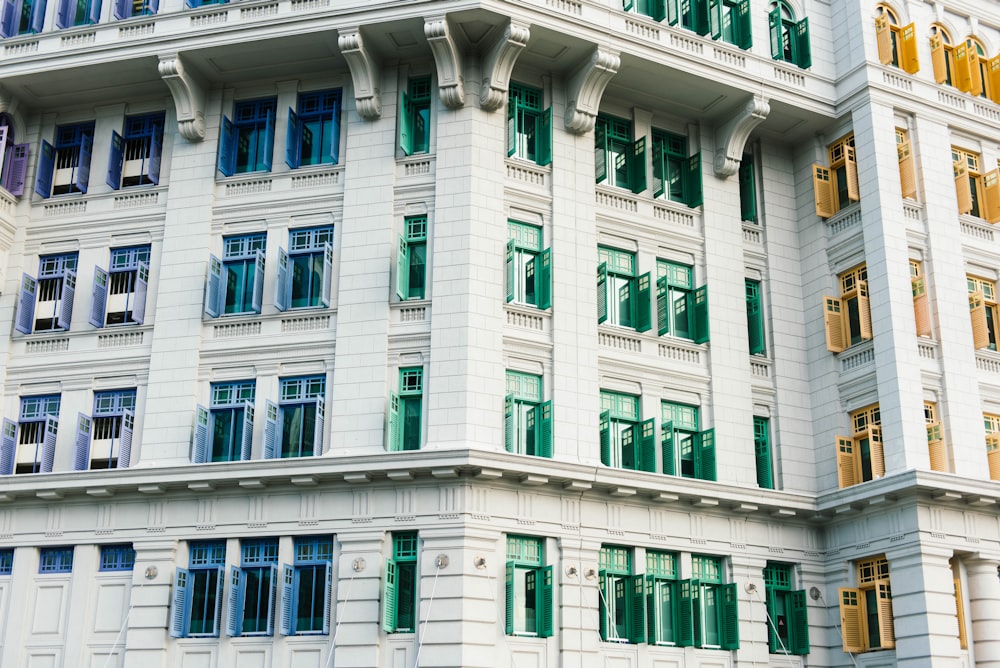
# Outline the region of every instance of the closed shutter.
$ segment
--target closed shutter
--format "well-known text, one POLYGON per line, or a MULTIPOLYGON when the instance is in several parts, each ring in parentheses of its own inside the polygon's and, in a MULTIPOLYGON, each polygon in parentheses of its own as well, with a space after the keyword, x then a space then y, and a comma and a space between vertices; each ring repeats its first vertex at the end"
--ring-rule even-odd
POLYGON ((981 349, 990 347, 990 338, 984 296, 980 290, 969 294, 969 303, 973 337, 974 341, 974 349, 981 349))
POLYGON ((538 434, 539 444, 537 450, 537 455, 541 457, 552 458, 552 446, 553 442, 552 437, 553 424, 552 415, 552 401, 547 401, 542 403, 538 409, 541 415, 538 434))
POLYGON ((834 197, 833 184, 831 178, 831 172, 829 168, 814 163, 813 168, 813 180, 815 209, 816 215, 824 219, 832 217, 836 212, 834 201, 834 197))
POLYGON ((838 483, 840 488, 846 488, 857 484, 860 480, 860 468, 853 439, 837 435, 836 440, 838 475, 838 483))
POLYGON ((842 636, 843 652, 858 653, 866 651, 865 640, 863 614, 860 602, 861 594, 860 590, 851 588, 839 588, 840 617, 842 636))
POLYGON ((932 60, 933 73, 935 82, 939 84, 946 83, 948 78, 947 65, 947 56, 942 37, 938 34, 930 36, 930 44, 932 60))
POLYGON ((942 472, 947 472, 947 459, 945 445, 942 436, 942 425, 938 422, 932 422, 926 424, 930 465, 931 470, 942 472))
POLYGON ((912 146, 909 140, 897 144, 897 154, 902 197, 910 199, 916 199, 916 184, 915 167, 912 152, 912 146))
POLYGON ((873 426, 869 430, 870 457, 873 479, 881 478, 885 476, 885 470, 884 450, 881 432, 881 428, 877 426, 873 426))
POLYGON ((88 322, 96 327, 100 328, 104 326, 104 322, 108 289, 108 272, 100 267, 95 266, 95 270, 92 294, 91 308, 88 322))
POLYGON ((919 70, 916 33, 914 22, 901 28, 901 66, 907 73, 914 74, 919 70))
POLYGON ((891 65, 893 61, 893 51, 891 31, 888 16, 884 14, 875 18, 875 24, 877 47, 880 62, 884 65, 891 65))
POLYGON ((880 647, 883 649, 891 649, 895 647, 894 624, 891 589, 889 580, 878 580, 875 584, 877 601, 880 647))

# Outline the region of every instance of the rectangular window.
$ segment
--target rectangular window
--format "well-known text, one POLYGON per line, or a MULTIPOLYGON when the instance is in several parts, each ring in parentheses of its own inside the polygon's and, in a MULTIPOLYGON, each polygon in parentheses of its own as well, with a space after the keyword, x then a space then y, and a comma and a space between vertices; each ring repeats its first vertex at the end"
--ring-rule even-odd
POLYGON ((841 292, 840 297, 824 296, 824 319, 827 349, 832 352, 839 353, 856 344, 873 338, 868 290, 866 264, 861 264, 838 276, 841 292))
POLYGON ((880 555, 857 562, 857 578, 858 586, 854 588, 843 588, 839 589, 841 624, 843 639, 843 651, 851 653, 858 653, 878 649, 891 649, 895 647, 894 626, 889 568, 889 564, 884 555, 880 555))
POLYGON ((612 546, 602 546, 599 559, 600 607, 600 629, 601 639, 608 642, 629 643, 643 643, 646 638, 646 628, 644 610, 645 580, 644 575, 633 575, 632 550, 626 547, 612 546))
POLYGON ((266 245, 266 232, 223 237, 223 258, 210 257, 209 281, 206 287, 205 310, 208 315, 213 317, 224 314, 260 313, 262 308, 266 245))
POLYGON ((713 39, 720 39, 745 50, 752 46, 752 38, 750 16, 750 0, 709 0, 709 12, 710 32, 713 39))
POLYGON ((990 479, 1000 481, 1000 415, 988 414, 983 414, 986 436, 986 445, 988 464, 990 479))
POLYGON ((716 480, 716 462, 713 429, 701 431, 699 427, 699 407, 679 403, 661 402, 661 442, 665 474, 672 475, 679 473, 682 477, 716 480))
POLYGON ((128 545, 106 545, 100 547, 100 560, 99 571, 133 571, 135 560, 135 551, 131 544, 128 545))
POLYGON ((509 452, 545 457, 552 457, 552 401, 543 401, 543 391, 542 376, 506 371, 505 423, 505 448, 509 452))
POLYGON ((230 566, 230 586, 227 604, 227 634, 231 636, 273 635, 278 576, 278 540, 274 538, 246 539, 241 541, 241 558, 239 567, 230 566))
POLYGON ((639 397, 620 393, 601 390, 601 404, 600 425, 601 458, 603 465, 618 468, 654 472, 656 468, 654 419, 641 421, 639 410, 639 397))
POLYGON ((850 133, 828 146, 830 166, 826 167, 818 164, 813 164, 813 180, 816 215, 822 218, 829 218, 852 203, 860 200, 858 177, 853 133, 850 133))
POLYGON ((399 119, 399 146, 405 156, 429 152, 430 134, 431 77, 410 78, 408 86, 402 91, 401 96, 399 119))
POLYGON ((0 474, 19 474, 51 472, 54 460, 60 405, 60 395, 21 397, 18 423, 4 419, 3 424, 2 442, 0 442, 0 474))
POLYGON ((757 207, 757 198, 756 194, 757 186, 755 172, 754 154, 745 153, 741 160, 738 174, 740 193, 741 217, 742 221, 757 224, 759 223, 757 207))
POLYGON ((76 283, 78 254, 74 252, 56 255, 46 255, 39 258, 38 278, 26 274, 22 274, 16 310, 15 330, 28 335, 34 331, 45 331, 68 330, 71 322, 76 283))
POLYGON ((159 183, 164 123, 165 114, 160 112, 155 114, 126 117, 122 134, 113 131, 106 183, 113 189, 142 185, 155 185, 159 183))
POLYGON ((390 393, 388 441, 388 451, 419 450, 422 438, 423 370, 418 367, 399 369, 399 393, 390 393))
POLYGON ((628 12, 632 12, 650 17, 657 21, 663 21, 666 17, 666 8, 667 0, 623 0, 623 9, 628 12))
POLYGON ((223 116, 219 142, 218 169, 225 176, 231 176, 235 174, 271 170, 273 159, 273 146, 276 111, 276 98, 268 98, 234 103, 233 120, 223 116))
POLYGON ((195 449, 195 463, 214 462, 245 461, 251 458, 254 419, 255 381, 248 380, 225 383, 213 383, 211 387, 211 400, 209 412, 209 438, 203 450, 198 443, 195 449))
POLYGON ((68 573, 72 572, 74 548, 70 547, 55 547, 41 548, 39 555, 39 574, 52 573, 68 573))
POLYGON ((94 392, 93 416, 79 415, 75 447, 74 466, 75 470, 123 468, 129 468, 134 428, 136 393, 134 389, 94 392))
POLYGON ((550 164, 552 149, 552 132, 551 107, 543 109, 543 91, 539 89, 511 82, 509 91, 507 125, 507 134, 508 156, 514 157, 530 161, 542 166, 550 164))
POLYGON ((739 648, 737 598, 736 583, 722 584, 723 561, 721 557, 702 555, 692 555, 692 579, 681 583, 681 606, 683 615, 689 608, 693 625, 693 645, 699 647, 733 650, 739 648))
POLYGON ((677 554, 653 550, 646 550, 646 588, 647 642, 652 645, 678 645, 682 633, 680 628, 681 618, 679 611, 679 589, 677 561, 677 554))
POLYGON ((648 272, 636 277, 636 258, 634 253, 601 246, 598 249, 599 263, 597 276, 598 322, 632 328, 638 331, 647 331, 652 327, 651 314, 650 274, 648 272))
MULTIPOLYGON (((683 203, 692 208, 702 205, 703 197, 700 153, 691 156, 687 155, 687 141, 685 137, 661 130, 653 130, 652 137, 653 144, 652 157, 653 176, 655 188, 653 197, 683 203)), ((646 178, 643 171, 643 184, 646 178)))
POLYGON ((793 565, 768 561, 764 569, 765 593, 768 621, 769 653, 804 655, 810 653, 806 591, 793 589, 793 565))
POLYGON ((533 305, 543 310, 551 307, 551 249, 543 249, 543 232, 541 227, 515 221, 508 220, 508 237, 505 266, 506 302, 533 305))
POLYGON ((386 560, 386 567, 383 575, 382 628, 388 633, 413 633, 416 629, 416 615, 417 607, 416 590, 419 547, 417 532, 392 533, 393 557, 386 560))
POLYGON ((330 634, 333 541, 331 537, 302 537, 294 540, 294 566, 285 565, 283 570, 282 589, 281 627, 283 635, 330 634))
POLYGON ((225 581, 225 541, 194 541, 189 544, 189 568, 176 568, 170 626, 170 637, 219 636, 222 600, 225 581))
POLYGON ((275 307, 283 312, 288 308, 301 308, 330 307, 331 295, 334 231, 333 225, 324 227, 295 229, 289 231, 289 251, 279 248, 278 267, 276 285, 275 307))
POLYGON ((984 349, 997 350, 997 334, 998 312, 996 293, 996 285, 994 281, 972 276, 967 276, 967 282, 972 330, 975 349, 984 349))
POLYGON ((809 36, 809 30, 808 17, 796 22, 795 16, 790 6, 782 0, 773 3, 769 15, 769 28, 771 55, 773 59, 794 64, 804 69, 811 67, 811 46, 809 36))
POLYGON ((61 29, 72 27, 95 24, 99 22, 101 11, 101 0, 60 0, 56 18, 56 26, 61 29))
POLYGON ((761 295, 761 281, 745 279, 745 291, 748 329, 749 351, 751 355, 766 355, 766 344, 764 328, 764 319, 761 295))
POLYGON ((89 180, 94 131, 94 122, 62 126, 56 128, 54 145, 42 140, 36 175, 35 192, 45 199, 53 195, 76 193, 86 193, 89 180))
POLYGON ((144 323, 149 276, 150 254, 150 245, 111 249, 109 271, 95 265, 95 272, 89 321, 93 325, 100 328, 106 325, 139 324, 144 323))
POLYGON ((670 25, 680 24, 684 28, 694 31, 703 36, 708 34, 711 29, 709 13, 710 0, 667 0, 667 18, 670 25))
POLYGON ((4 3, 0 25, 0 37, 13 37, 19 35, 38 33, 42 31, 45 17, 46 0, 16 0, 12 2, 4 3))
POLYGON ((770 430, 769 419, 765 417, 754 416, 753 421, 755 455, 757 483, 760 488, 774 489, 774 477, 772 471, 772 456, 770 442, 770 430))
POLYGON ((924 402, 924 414, 927 433, 929 457, 931 470, 944 472, 948 472, 948 464, 947 451, 943 437, 943 426, 938 417, 937 404, 932 402, 924 402))
POLYGON ((427 227, 428 223, 426 215, 404 217, 404 234, 399 236, 396 272, 396 293, 399 300, 420 299, 425 298, 427 251, 427 227))
POLYGON ((916 170, 912 147, 907 131, 897 127, 895 131, 897 150, 897 155, 902 197, 915 200, 917 195, 916 178, 916 170))
POLYGON ((838 481, 841 488, 883 477, 885 473, 884 454, 881 433, 879 404, 873 404, 849 414, 853 428, 853 434, 850 438, 842 436, 836 437, 837 447, 838 481))
POLYGON ((13 548, 0 549, 0 576, 8 576, 12 574, 13 557, 14 553, 13 548))
POLYGON ((657 260, 657 293, 656 297, 657 317, 657 331, 660 336, 667 335, 691 340, 697 343, 706 343, 709 339, 709 330, 707 286, 694 287, 694 272, 691 266, 663 260, 657 260))
POLYGON ((632 123, 627 120, 602 114, 598 116, 596 123, 595 142, 595 157, 596 183, 606 182, 610 185, 628 189, 635 193, 639 193, 646 189, 645 137, 632 141, 632 123))
POLYGON ((507 535, 505 578, 506 610, 505 631, 507 635, 519 635, 543 637, 551 637, 553 630, 553 568, 545 565, 544 542, 542 538, 507 535))
POLYGON ((136 16, 153 15, 158 12, 159 0, 115 0, 113 11, 114 18, 120 20, 136 16))
POLYGON ((909 262, 916 332, 917 336, 929 337, 933 336, 931 313, 926 281, 923 272, 922 262, 911 260, 909 262))
POLYGON ((952 159, 959 213, 979 217, 990 223, 1000 222, 1000 170, 993 170, 984 174, 980 167, 980 155, 952 145, 952 159))
POLYGON ((286 163, 293 169, 306 166, 326 164, 338 164, 339 158, 341 104, 342 93, 340 88, 334 90, 300 93, 298 97, 297 112, 289 108, 288 137, 286 151, 286 163))
POLYGON ((280 380, 280 401, 277 407, 276 423, 271 423, 270 414, 265 429, 265 458, 281 458, 315 456, 322 455, 323 449, 325 410, 325 376, 312 376, 280 380), (272 429, 276 430, 280 427, 280 450, 273 452, 275 438, 266 433, 272 429))

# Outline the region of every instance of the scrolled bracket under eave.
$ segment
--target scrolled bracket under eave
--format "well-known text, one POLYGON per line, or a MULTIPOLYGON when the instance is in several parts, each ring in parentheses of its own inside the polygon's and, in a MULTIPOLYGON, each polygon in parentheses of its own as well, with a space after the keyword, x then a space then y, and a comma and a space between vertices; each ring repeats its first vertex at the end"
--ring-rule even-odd
POLYGON ((359 29, 355 28, 340 32, 338 38, 338 46, 347 63, 351 73, 355 96, 356 108, 360 116, 368 120, 378 119, 381 115, 381 101, 378 85, 380 74, 376 61, 366 48, 359 29))
POLYGON ((770 107, 767 99, 760 95, 756 95, 747 101, 741 110, 716 130, 716 153, 714 163, 714 170, 716 175, 721 178, 726 178, 736 173, 739 169, 746 143, 752 130, 766 119, 770 111, 770 107))
POLYGON ((601 98, 607 85, 620 67, 620 57, 618 53, 595 47, 593 55, 578 68, 569 79, 569 101, 565 115, 565 129, 573 134, 583 134, 592 130, 595 125, 601 98))
POLYGON ((179 53, 159 56, 158 72, 171 93, 175 103, 179 133, 189 141, 198 142, 205 138, 205 96, 203 86, 185 67, 179 53))
POLYGON ((480 95, 480 107, 486 111, 493 111, 502 107, 508 95, 511 73, 518 57, 527 44, 530 37, 530 25, 511 21, 491 49, 484 60, 483 67, 484 76, 480 95))
POLYGON ((452 109, 461 108, 465 102, 461 57, 446 17, 442 16, 425 20, 424 29, 425 36, 434 56, 437 70, 440 99, 445 106, 452 109))

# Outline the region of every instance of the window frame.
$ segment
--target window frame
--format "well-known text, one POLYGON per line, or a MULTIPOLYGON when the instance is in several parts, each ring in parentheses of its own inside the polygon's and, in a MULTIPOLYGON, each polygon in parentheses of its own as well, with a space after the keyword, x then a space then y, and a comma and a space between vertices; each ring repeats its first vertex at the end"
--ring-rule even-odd
POLYGON ((285 636, 329 635, 331 624, 333 553, 333 543, 332 536, 306 536, 294 538, 294 560, 292 565, 284 565, 282 582, 281 631, 285 636), (301 628, 302 596, 303 592, 311 583, 311 600, 308 604, 310 611, 310 628, 301 628), (316 589, 317 583, 323 587, 323 600, 321 609, 316 589), (303 577, 308 573, 312 574, 309 579, 303 577), (321 581, 320 574, 325 575, 321 581))
POLYGON ((893 10, 884 4, 880 4, 875 7, 875 21, 876 43, 878 58, 882 65, 891 66, 901 69, 910 74, 915 74, 919 69, 917 50, 915 24, 911 23, 902 27, 898 18, 893 10))
POLYGON ((189 556, 187 568, 175 569, 173 597, 171 611, 170 636, 175 638, 186 637, 219 637, 225 580, 225 564, 226 544, 224 540, 189 541, 188 548, 189 556), (196 602, 200 610, 198 630, 192 631, 196 602), (206 628, 210 620, 212 629, 206 628))
POLYGON ((60 125, 55 127, 54 140, 52 144, 45 140, 41 141, 36 173, 35 192, 44 199, 57 195, 74 194, 84 194, 88 192, 95 126, 94 120, 86 122, 60 125))
POLYGON ((406 86, 401 89, 400 96, 398 140, 399 148, 404 156, 409 156, 429 153, 431 145, 432 109, 432 76, 427 75, 410 77, 406 86))
POLYGON ((854 346, 873 339, 871 312, 868 290, 866 263, 863 262, 839 274, 837 282, 840 287, 840 295, 836 297, 827 295, 823 297, 824 323, 827 350, 834 353, 840 353, 854 346))
POLYGON ((544 638, 553 636, 553 567, 545 564, 545 538, 508 534, 506 541, 505 584, 505 635, 512 635, 544 638), (535 613, 533 623, 529 613, 532 609, 535 613))
POLYGON ((645 137, 633 140, 633 123, 629 120, 605 114, 598 114, 595 129, 595 180, 598 185, 607 181, 606 185, 627 189, 637 195, 647 188, 645 152, 646 142, 645 137))
POLYGON ((645 579, 643 575, 635 575, 633 564, 634 556, 632 548, 613 545, 602 545, 599 555, 599 600, 600 638, 605 642, 637 644, 645 642, 646 628, 644 617, 644 609, 645 579), (626 632, 623 636, 619 631, 619 627, 626 632), (609 636, 609 630, 613 630, 613 635, 609 636))
POLYGON ((240 540, 240 566, 230 566, 229 576, 230 586, 227 602, 227 635, 231 637, 248 636, 273 636, 277 600, 279 547, 277 538, 254 538, 240 540))
MULTIPOLYGON (((114 190, 142 186, 159 185, 165 122, 165 112, 157 112, 148 114, 125 116, 121 134, 112 130, 112 136, 106 181, 107 185, 114 190)), ((116 7, 124 3, 120 0, 116 0, 116 7)))
POLYGON ((57 546, 55 547, 43 547, 39 548, 39 560, 38 573, 41 575, 60 574, 71 573, 75 554, 74 546, 57 546))
POLYGON ((776 489, 772 454, 770 421, 768 417, 753 415, 753 428, 756 476, 758 487, 766 489, 776 489))
POLYGON ((314 167, 339 165, 342 104, 342 88, 305 92, 299 92, 295 111, 289 107, 285 162, 292 169, 315 166, 314 167), (306 145, 313 146, 312 138, 316 133, 315 126, 319 122, 320 143, 316 144, 319 155, 312 155, 306 160, 306 145), (329 143, 324 154, 322 147, 325 143, 329 143), (324 138, 323 133, 330 136, 324 138))
MULTIPOLYGON (((322 455, 325 436, 325 409, 326 375, 311 375, 279 379, 279 400, 274 420, 276 424, 272 427, 269 409, 268 423, 265 428, 265 458, 290 458, 322 455), (313 437, 311 445, 303 442, 304 432, 301 436, 297 454, 293 454, 291 450, 286 451, 286 410, 303 410, 302 424, 307 423, 308 417, 305 411, 313 410, 313 437), (289 394, 293 384, 300 386, 296 394, 289 394), (275 437, 271 437, 267 432, 271 429, 276 429, 275 437), (272 447, 274 454, 268 453, 269 443, 273 443, 272 447), (303 448, 312 448, 312 454, 307 454, 303 448)), ((295 420, 295 416, 290 417, 295 420)))
POLYGON ((240 174, 272 172, 277 102, 276 97, 234 101, 233 106, 233 119, 223 115, 220 132, 217 168, 226 178, 240 174))
POLYGON ((768 636, 769 652, 775 654, 805 655, 810 653, 807 593, 804 589, 794 590, 795 564, 768 561, 763 571, 766 607, 769 620, 768 627, 768 636), (786 638, 779 636, 783 621, 786 638))
POLYGON ((598 304, 598 324, 606 324, 642 332, 652 329, 651 272, 637 275, 637 253, 604 246, 598 246, 597 290, 598 304), (615 304, 615 309, 609 308, 610 304, 615 304))
POLYGON ((0 577, 12 575, 13 569, 14 548, 0 548, 0 577))
POLYGON ((688 155, 688 144, 686 136, 654 128, 651 132, 652 142, 652 150, 651 154, 654 189, 653 198, 685 204, 690 208, 697 208, 703 204, 703 187, 701 169, 701 153, 688 155))
POLYGON ((417 594, 420 544, 418 532, 395 532, 391 533, 392 549, 392 557, 386 560, 382 584, 382 610, 381 627, 387 633, 416 633, 418 607, 417 594))
POLYGON ((693 266, 664 259, 657 258, 656 297, 656 330, 659 336, 669 336, 701 344, 709 341, 708 285, 695 287, 693 266), (680 330, 678 326, 679 313, 683 313, 685 330, 680 330))
POLYGON ((851 653, 862 653, 874 650, 891 649, 895 648, 894 624, 889 564, 884 554, 857 561, 854 568, 858 586, 839 588, 838 596, 843 634, 843 651, 851 653), (870 625, 874 621, 877 625, 877 629, 872 629, 870 625), (875 610, 869 610, 873 600, 875 604, 875 610))
POLYGON ((511 82, 509 86, 507 122, 507 157, 531 162, 543 167, 552 163, 552 107, 543 108, 543 90, 523 84, 511 82))
POLYGON ((71 325, 77 280, 78 252, 74 252, 40 255, 37 277, 24 273, 19 287, 14 326, 15 330, 24 334, 47 331, 68 331, 71 325), (51 303, 51 316, 40 320, 37 316, 42 303, 51 303))
POLYGON ((843 488, 882 478, 886 475, 884 452, 881 431, 880 408, 877 402, 848 413, 853 428, 851 437, 836 436, 837 452, 838 486, 843 488))
POLYGON ((136 553, 131 543, 127 544, 103 545, 100 546, 99 566, 98 569, 101 572, 130 572, 134 570, 135 560, 136 553))
POLYGON ((427 286, 428 240, 428 214, 422 214, 403 217, 403 233, 398 236, 396 271, 396 296, 401 301, 425 299, 427 286))
POLYGON ((655 472, 655 427, 653 418, 641 420, 641 396, 601 389, 600 394, 601 407, 600 420, 601 463, 609 467, 640 471, 655 472))
POLYGON ((278 264, 274 305, 280 311, 330 307, 332 301, 333 247, 335 239, 335 227, 331 225, 313 227, 293 228, 289 230, 289 249, 278 248, 278 264))
POLYGON ((507 223, 508 240, 506 245, 505 268, 505 283, 506 303, 534 306, 542 311, 551 308, 551 289, 552 285, 551 270, 552 261, 550 248, 543 248, 544 230, 542 226, 509 219, 507 223))
POLYGON ((398 391, 390 393, 389 402, 387 440, 387 450, 392 451, 413 451, 420 450, 423 443, 423 400, 424 378, 423 367, 401 367, 398 371, 398 391))
POLYGON ((714 429, 700 429, 700 407, 693 405, 663 400, 661 404, 661 442, 663 469, 665 474, 694 479, 716 481, 717 472, 714 429), (685 452, 688 443, 690 448, 690 456, 685 452))
POLYGON ((9 474, 26 474, 51 472, 53 468, 62 395, 56 394, 49 395, 33 395, 20 397, 18 419, 16 423, 7 419, 3 419, 2 454, 0 454, 0 466, 4 467, 0 473, 9 474), (22 451, 23 446, 33 447, 34 451, 29 470, 20 460, 24 459, 22 451))
POLYGON ((773 60, 791 63, 805 70, 811 67, 811 50, 808 17, 796 21, 795 12, 790 5, 783 0, 772 1, 769 13, 769 34, 771 54, 773 60))
POLYGON ((505 377, 504 430, 506 451, 511 453, 550 458, 552 457, 552 402, 544 400, 544 389, 543 376, 516 371, 506 370, 505 377))
POLYGON ((94 391, 93 412, 90 416, 79 414, 74 460, 76 470, 93 470, 129 467, 134 435, 134 421, 137 392, 135 388, 94 391), (97 443, 110 441, 106 458, 95 458, 97 443))
POLYGON ((967 283, 974 349, 998 350, 998 324, 1000 324, 1000 310, 996 296, 997 292, 996 282, 992 280, 967 274, 967 283))

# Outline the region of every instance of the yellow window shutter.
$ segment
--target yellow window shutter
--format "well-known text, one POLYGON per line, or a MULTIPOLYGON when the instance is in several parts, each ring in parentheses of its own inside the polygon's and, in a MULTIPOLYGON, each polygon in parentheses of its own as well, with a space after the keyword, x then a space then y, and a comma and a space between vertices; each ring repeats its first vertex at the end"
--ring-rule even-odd
POLYGON ((933 70, 935 82, 939 84, 947 82, 947 76, 946 53, 941 36, 936 34, 930 37, 930 41, 933 70))
POLYGON ((884 451, 881 434, 881 428, 878 426, 874 426, 869 429, 868 433, 870 448, 870 456, 873 479, 881 478, 885 476, 885 472, 884 451))
POLYGON ((974 341, 974 348, 978 350, 989 346, 989 333, 986 314, 986 309, 984 301, 984 296, 982 292, 969 293, 969 301, 972 326, 972 330, 974 341))
POLYGON ((839 594, 841 625, 843 640, 843 652, 858 653, 865 652, 863 626, 863 617, 861 605, 861 590, 850 588, 839 588, 839 594))
POLYGON ((947 472, 947 461, 946 452, 943 439, 941 426, 939 422, 932 422, 926 424, 927 430, 928 446, 931 471, 947 472))
POLYGON ((888 65, 892 65, 893 55, 891 32, 888 17, 884 15, 876 17, 875 24, 878 53, 881 64, 888 65))
POLYGON ((969 93, 977 97, 982 94, 984 83, 982 79, 982 72, 980 66, 980 58, 976 48, 970 45, 967 49, 968 66, 970 75, 970 86, 969 93))
POLYGON ((989 88, 992 100, 1000 105, 1000 54, 988 60, 988 75, 990 80, 990 84, 989 88))
POLYGON ((890 649, 895 647, 894 622, 892 608, 892 601, 890 584, 889 580, 879 580, 875 582, 876 590, 879 626, 880 646, 884 649, 890 649))
POLYGON ((814 163, 813 168, 813 178, 815 207, 817 216, 824 218, 831 218, 836 212, 834 205, 833 188, 830 169, 814 163))
POLYGON ((844 327, 843 304, 841 299, 836 297, 824 296, 824 322, 826 333, 826 342, 828 350, 835 353, 841 352, 847 348, 844 327))
POLYGON ((867 281, 858 281, 858 306, 860 335, 863 340, 869 340, 873 338, 871 317, 867 281))
POLYGON ((912 23, 903 27, 901 31, 901 65, 906 72, 913 74, 919 70, 915 24, 912 23))
POLYGON ((988 463, 990 479, 1000 481, 1000 434, 987 434, 986 439, 988 463))
POLYGON ((955 578, 954 583, 955 597, 957 614, 958 632, 961 649, 968 649, 968 644, 966 632, 965 612, 963 598, 961 580, 960 578, 955 578))
POLYGON ((916 278, 911 281, 913 297, 916 332, 918 336, 923 336, 927 337, 932 336, 929 299, 926 290, 925 282, 923 278, 916 278))
POLYGON ((983 215, 986 220, 991 223, 995 223, 1000 222, 1000 170, 993 170, 983 176, 984 209, 983 215))
POLYGON ((954 70, 953 85, 963 92, 970 92, 971 88, 971 76, 967 45, 963 43, 955 47, 953 60, 954 70))
POLYGON ((969 214, 972 210, 972 206, 971 187, 967 164, 964 159, 953 162, 953 168, 958 206, 959 213, 964 214, 969 214))
POLYGON ((910 141, 908 140, 897 144, 897 151, 902 197, 912 199, 916 199, 916 186, 915 167, 912 154, 912 147, 910 141))
POLYGON ((848 196, 851 201, 860 201, 860 195, 856 159, 855 156, 855 148, 852 146, 847 146, 845 153, 845 166, 847 178, 848 196))
POLYGON ((860 481, 859 464, 855 452, 855 445, 853 439, 845 437, 836 436, 837 450, 838 482, 840 488, 849 487, 855 485, 860 481))

